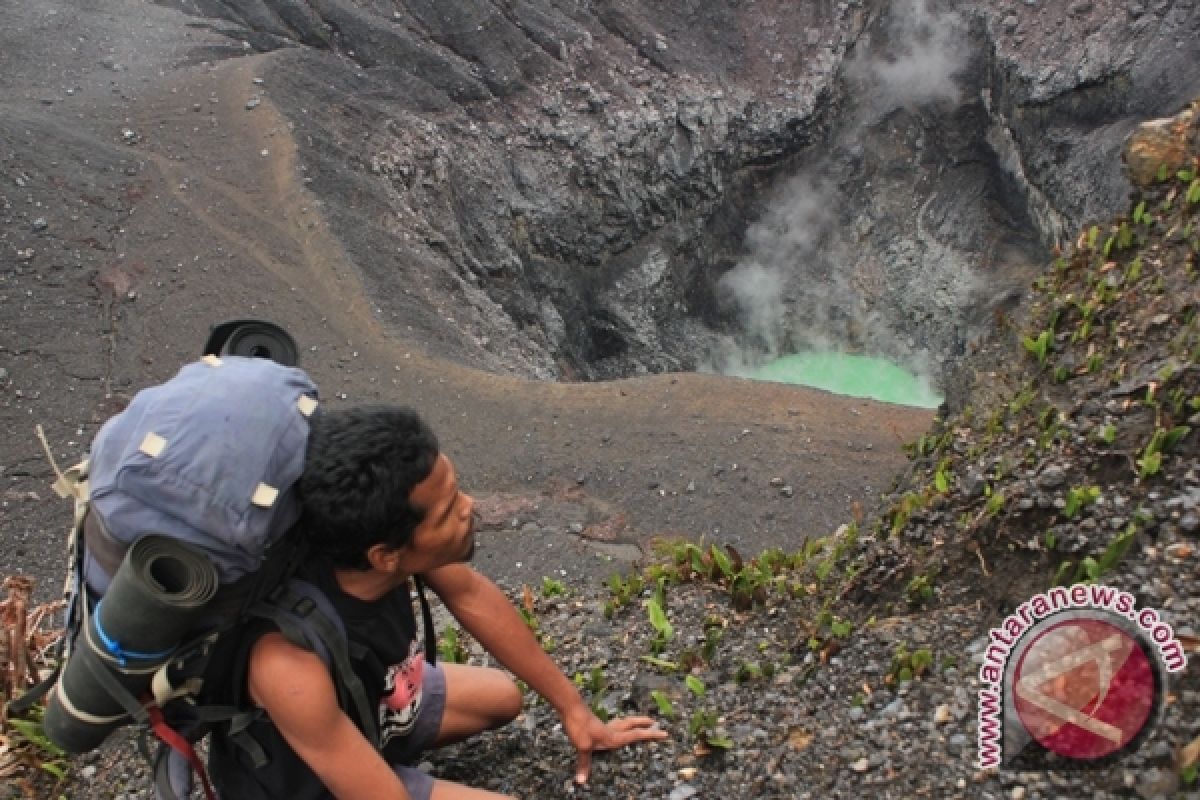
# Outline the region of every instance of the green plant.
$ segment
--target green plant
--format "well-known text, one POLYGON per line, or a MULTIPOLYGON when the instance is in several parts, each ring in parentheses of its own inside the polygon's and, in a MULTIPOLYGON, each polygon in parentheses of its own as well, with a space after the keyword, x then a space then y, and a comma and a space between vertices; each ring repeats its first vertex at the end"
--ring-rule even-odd
POLYGON ((651 642, 651 648, 654 655, 660 654, 665 646, 674 636, 674 629, 667 617, 666 613, 656 597, 646 599, 645 604, 650 622, 656 633, 655 639, 651 642))
POLYGON ((542 586, 542 596, 546 598, 561 596, 565 596, 567 592, 565 585, 560 581, 547 577, 543 577, 542 586))
POLYGON ((1109 423, 1098 429, 1095 437, 1100 441, 1110 446, 1116 442, 1117 429, 1116 425, 1109 423))
POLYGON ((892 509, 891 535, 896 536, 905 528, 913 512, 920 508, 923 503, 920 495, 909 492, 902 496, 900 500, 892 509))
POLYGON ((1045 365, 1053 335, 1052 330, 1042 330, 1036 338, 1030 337, 1024 337, 1022 341, 1026 350, 1036 357, 1039 365, 1045 365))
POLYGON ((53 777, 61 784, 65 779, 69 765, 66 754, 62 749, 46 736, 43 726, 44 707, 36 705, 21 717, 9 717, 5 724, 13 731, 9 739, 8 749, 19 757, 24 756, 21 760, 33 767, 53 777))
POLYGON ((638 659, 668 674, 676 672, 679 668, 679 663, 653 655, 642 655, 638 659))
POLYGON ((1120 224, 1117 235, 1117 249, 1127 249, 1131 247, 1134 238, 1133 231, 1127 222, 1123 221, 1120 224))
POLYGON ((995 517, 1004 508, 1005 502, 1005 497, 1004 492, 993 490, 989 486, 985 491, 987 494, 987 500, 985 506, 985 515, 989 518, 995 517))
POLYGON ((1089 486, 1087 487, 1072 487, 1068 489, 1063 513, 1068 518, 1073 518, 1084 508, 1096 502, 1102 493, 1099 486, 1089 486))
POLYGON ((452 625, 447 625, 438 640, 437 647, 438 656, 443 662, 459 664, 466 663, 468 656, 464 643, 457 628, 452 625))
POLYGON ((1140 256, 1136 256, 1130 263, 1129 267, 1126 274, 1126 281, 1129 283, 1134 283, 1140 279, 1143 263, 1140 256))
POLYGON ((690 718, 688 728, 690 736, 698 742, 713 748, 727 749, 733 746, 733 741, 717 726, 718 720, 716 713, 710 710, 696 710, 690 718))
POLYGON ((930 601, 934 595, 934 591, 930 576, 923 574, 913 577, 908 583, 905 590, 907 601, 911 606, 920 606, 930 601))
POLYGON ((704 683, 701 679, 694 675, 689 674, 685 678, 685 685, 696 697, 701 698, 705 696, 706 692, 706 688, 704 683))
POLYGON ((1075 574, 1075 582, 1084 581, 1093 582, 1109 572, 1118 564, 1128 550, 1137 534, 1138 528, 1137 523, 1131 523, 1124 531, 1112 540, 1098 559, 1089 556, 1084 558, 1076 569, 1075 574))
POLYGON ((518 612, 522 619, 530 630, 536 634, 540 628, 540 624, 535 614, 531 609, 524 607, 518 607, 518 612))
POLYGON ((709 617, 705 622, 704 627, 704 641, 702 647, 702 656, 706 662, 711 662, 714 658, 716 654, 718 646, 723 637, 724 631, 722 620, 709 617))
POLYGON ((1148 224, 1151 219, 1146 213, 1146 201, 1142 200, 1135 207, 1131 215, 1132 221, 1136 224, 1148 224))
POLYGON ((674 718, 675 714, 674 708, 672 703, 668 696, 660 690, 651 690, 650 695, 655 703, 660 714, 665 717, 670 718, 674 718))
POLYGON ((623 579, 618 573, 614 573, 607 579, 607 584, 613 596, 605 603, 604 610, 605 616, 611 618, 619 609, 628 605, 634 597, 640 595, 644 588, 644 580, 640 574, 634 573, 623 579))
POLYGON ((888 682, 893 684, 909 682, 924 675, 932 666, 934 662, 932 651, 926 648, 919 648, 910 653, 902 643, 895 650, 888 676, 888 682))
POLYGON ((936 469, 934 477, 935 487, 938 492, 944 494, 949 491, 952 478, 950 459, 946 458, 939 463, 936 469))
POLYGON ((1160 472, 1163 453, 1172 449, 1191 432, 1191 428, 1187 426, 1177 426, 1170 429, 1157 428, 1144 449, 1141 457, 1137 462, 1140 470, 1139 477, 1143 480, 1160 472))
POLYGON ((738 668, 736 672, 734 678, 737 683, 745 683, 762 677, 762 670, 758 663, 754 662, 743 662, 738 668))
POLYGON ((574 676, 574 682, 576 686, 590 694, 589 706, 594 714, 603 721, 608 721, 610 713, 604 702, 605 696, 609 683, 601 666, 596 665, 587 673, 577 672, 574 676))
POLYGON ((845 638, 850 635, 854 628, 854 624, 850 621, 841 619, 834 617, 830 623, 830 631, 835 638, 845 638))

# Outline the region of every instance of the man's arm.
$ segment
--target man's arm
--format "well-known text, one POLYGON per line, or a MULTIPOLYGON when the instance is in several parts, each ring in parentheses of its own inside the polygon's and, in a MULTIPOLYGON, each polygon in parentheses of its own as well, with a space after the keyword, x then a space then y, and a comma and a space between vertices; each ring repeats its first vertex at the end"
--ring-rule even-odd
POLYGON ((278 633, 264 635, 255 645, 250 655, 248 685, 251 698, 262 707, 293 750, 313 771, 333 795, 341 800, 410 800, 410 796, 397 775, 339 706, 329 670, 314 653, 295 646, 278 633))
POLYGON ((636 742, 666 738, 666 732, 653 727, 653 720, 646 717, 623 718, 605 724, 594 715, 574 685, 547 654, 506 596, 493 582, 465 564, 452 564, 430 571, 422 576, 464 628, 495 658, 554 707, 563 722, 564 729, 579 754, 576 772, 576 781, 587 781, 592 751, 612 749, 636 742))

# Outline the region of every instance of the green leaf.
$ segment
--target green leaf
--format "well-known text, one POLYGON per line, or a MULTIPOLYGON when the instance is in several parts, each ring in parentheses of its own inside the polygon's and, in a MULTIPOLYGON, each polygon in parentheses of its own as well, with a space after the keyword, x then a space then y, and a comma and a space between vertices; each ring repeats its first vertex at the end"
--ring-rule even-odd
POLYGON ((1191 432, 1190 426, 1176 426, 1166 432, 1163 438, 1162 447, 1163 450, 1171 450, 1184 438, 1191 432))
POLYGON ((698 697, 704 697, 706 693, 706 688, 703 681, 695 675, 688 674, 685 679, 685 683, 687 687, 692 693, 698 697))
POLYGON ((640 660, 666 672, 674 672, 678 670, 678 664, 675 662, 649 655, 641 655, 640 660))
POLYGON ((674 630, 658 600, 654 598, 648 598, 645 602, 651 624, 660 637, 669 642, 673 638, 674 630))
POLYGON ((675 714, 673 706, 668 696, 660 690, 652 690, 650 694, 656 705, 660 714, 669 718, 673 718, 675 714))
POLYGON ((1099 439, 1108 445, 1112 445, 1116 439, 1117 429, 1114 424, 1108 423, 1100 431, 1098 435, 1099 439))
POLYGON ((1136 256, 1130 264, 1126 277, 1127 281, 1131 283, 1135 282, 1140 278, 1142 267, 1142 261, 1140 256, 1136 256))
POLYGON ((935 487, 939 493, 946 493, 949 489, 949 481, 945 472, 939 469, 935 474, 935 487))
POLYGON ((1146 213, 1146 204, 1145 200, 1141 200, 1135 208, 1132 217, 1135 224, 1140 224, 1144 221, 1148 221, 1148 217, 1146 213))
POLYGON ((1113 540, 1102 555, 1097 565, 1100 574, 1106 573, 1115 567, 1124 556, 1133 542, 1138 529, 1136 525, 1130 524, 1125 531, 1113 540))
POLYGON ((1127 223, 1123 221, 1120 225, 1117 237, 1117 245, 1119 249, 1127 249, 1133 244, 1133 232, 1127 223))
POLYGON ((1090 581, 1094 582, 1099 578, 1102 573, 1099 563, 1093 558, 1088 556, 1081 561, 1077 571, 1077 576, 1083 577, 1084 575, 1090 581))
POLYGON ((714 544, 711 548, 711 554, 713 561, 717 566, 723 576, 727 578, 733 574, 733 569, 732 562, 727 553, 721 548, 714 544))
POLYGON ((1192 181, 1186 194, 1186 199, 1189 204, 1192 205, 1200 203, 1200 178, 1199 178, 1192 181))
POLYGON ((734 744, 733 740, 727 736, 709 733, 705 737, 705 741, 709 746, 724 749, 732 748, 734 744))
POLYGON ((1162 456, 1161 452, 1149 452, 1137 462, 1140 468, 1139 477, 1145 479, 1155 475, 1161 470, 1162 456))

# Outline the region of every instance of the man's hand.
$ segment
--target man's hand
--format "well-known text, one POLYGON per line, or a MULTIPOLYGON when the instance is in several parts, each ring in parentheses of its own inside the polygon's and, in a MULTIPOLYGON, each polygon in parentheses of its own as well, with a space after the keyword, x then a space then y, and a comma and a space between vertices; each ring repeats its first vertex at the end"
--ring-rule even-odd
POLYGON ((589 780, 593 752, 615 749, 638 742, 663 740, 667 738, 667 732, 656 727, 655 721, 649 717, 623 717, 604 723, 584 705, 580 710, 573 712, 563 717, 564 730, 578 753, 575 774, 575 783, 584 784, 589 780))

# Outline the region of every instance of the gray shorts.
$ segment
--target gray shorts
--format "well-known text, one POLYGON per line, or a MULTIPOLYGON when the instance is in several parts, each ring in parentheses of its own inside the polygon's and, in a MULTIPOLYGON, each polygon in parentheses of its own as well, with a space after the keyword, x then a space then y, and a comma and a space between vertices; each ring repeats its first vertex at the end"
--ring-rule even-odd
MULTIPOLYGON (((399 763, 393 764, 393 769, 401 779, 413 800, 430 800, 435 781, 429 774, 415 767, 420 755, 432 746, 441 727, 446 701, 446 679, 442 667, 426 665, 422 685, 422 702, 414 728, 399 744, 399 763)), ((394 744, 390 754, 394 754, 397 748, 394 744)))

